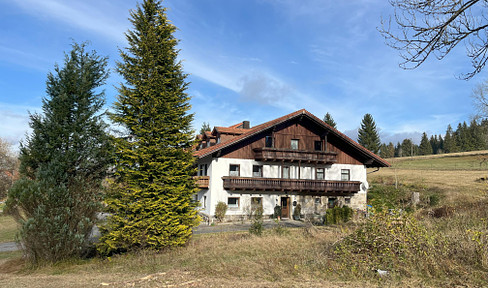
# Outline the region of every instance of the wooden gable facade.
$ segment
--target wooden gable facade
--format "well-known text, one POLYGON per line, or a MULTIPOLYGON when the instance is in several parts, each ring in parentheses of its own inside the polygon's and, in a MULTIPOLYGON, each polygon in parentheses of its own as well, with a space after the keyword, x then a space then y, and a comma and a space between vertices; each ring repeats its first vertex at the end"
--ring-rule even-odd
POLYGON ((220 140, 221 144, 209 149, 210 153, 205 153, 205 150, 196 152, 197 156, 211 153, 214 157, 276 161, 341 164, 365 165, 369 167, 389 167, 388 163, 343 134, 328 125, 305 110, 299 110, 290 117, 285 116, 263 124, 248 130, 242 129, 232 137, 228 134, 220 140), (291 147, 294 140, 295 147, 291 147))

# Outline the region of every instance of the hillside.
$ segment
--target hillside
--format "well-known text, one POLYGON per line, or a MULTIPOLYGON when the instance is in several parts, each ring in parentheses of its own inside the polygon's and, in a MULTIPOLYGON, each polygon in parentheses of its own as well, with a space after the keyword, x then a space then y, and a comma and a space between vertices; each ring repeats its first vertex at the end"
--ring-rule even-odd
POLYGON ((423 169, 446 170, 488 170, 488 150, 484 150, 482 151, 476 151, 456 153, 419 156, 390 158, 386 159, 392 166, 392 168, 411 169, 423 169))

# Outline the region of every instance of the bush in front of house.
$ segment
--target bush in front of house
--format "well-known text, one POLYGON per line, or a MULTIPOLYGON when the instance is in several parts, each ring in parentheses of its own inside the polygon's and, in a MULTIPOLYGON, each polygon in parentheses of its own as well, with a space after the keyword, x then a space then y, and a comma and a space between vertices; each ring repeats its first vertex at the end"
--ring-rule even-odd
POLYGON ((226 212, 228 208, 227 204, 221 201, 219 201, 216 206, 215 215, 216 218, 218 222, 222 222, 224 220, 226 213, 226 212))
POLYGON ((293 219, 296 220, 300 220, 301 210, 301 205, 299 204, 297 204, 294 210, 293 215, 293 219))
POLYGON ((323 217, 323 221, 324 225, 329 225, 343 223, 347 222, 352 218, 354 211, 349 207, 346 206, 342 207, 336 207, 328 209, 323 217))
POLYGON ((263 212, 264 212, 262 207, 258 207, 252 210, 252 219, 251 226, 249 229, 249 233, 254 235, 261 236, 263 231, 263 212))
POLYGON ((274 211, 273 218, 276 218, 281 217, 282 211, 282 207, 280 205, 277 205, 274 207, 274 211))

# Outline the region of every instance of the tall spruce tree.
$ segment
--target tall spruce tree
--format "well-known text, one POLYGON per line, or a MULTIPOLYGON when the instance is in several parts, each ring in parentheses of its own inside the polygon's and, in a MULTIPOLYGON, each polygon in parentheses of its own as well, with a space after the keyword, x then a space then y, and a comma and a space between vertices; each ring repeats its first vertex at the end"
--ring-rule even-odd
POLYGON ((422 155, 429 155, 433 154, 433 151, 431 143, 428 138, 427 134, 424 132, 422 135, 422 136, 419 148, 419 154, 422 155))
POLYGON ((381 144, 379 135, 373 118, 371 114, 365 114, 362 120, 360 129, 358 131, 358 142, 363 146, 374 153, 378 153, 381 144))
POLYGON ((119 93, 112 120, 125 129, 126 135, 116 140, 116 149, 115 182, 107 199, 108 211, 112 214, 106 226, 102 228, 101 242, 98 248, 101 253, 108 254, 139 248, 161 249, 185 244, 192 235, 192 228, 198 224, 196 206, 191 197, 197 192, 193 176, 195 172, 192 150, 194 138, 191 126, 193 115, 188 113, 190 108, 186 77, 178 60, 177 40, 173 35, 177 29, 167 18, 160 1, 154 0, 146 0, 130 13, 133 29, 126 33, 129 47, 119 52, 123 61, 118 63, 118 71, 126 80, 118 89, 119 93))
POLYGON ((33 130, 31 135, 21 144, 20 155, 21 166, 20 171, 22 178, 15 183, 9 192, 7 204, 8 211, 13 214, 20 224, 19 237, 26 256, 33 262, 52 262, 80 255, 88 243, 88 237, 96 219, 95 213, 101 209, 100 202, 101 183, 104 178, 111 159, 111 141, 105 131, 107 127, 102 118, 104 114, 101 110, 104 103, 104 92, 97 92, 100 86, 104 84, 108 74, 106 69, 107 59, 85 51, 86 44, 73 44, 71 52, 65 56, 64 66, 61 68, 56 65, 53 73, 49 73, 47 79, 47 97, 43 99, 42 114, 30 114, 30 126, 33 130))
POLYGON ((333 118, 329 112, 328 111, 324 117, 323 121, 332 127, 336 129, 337 127, 336 123, 333 118))

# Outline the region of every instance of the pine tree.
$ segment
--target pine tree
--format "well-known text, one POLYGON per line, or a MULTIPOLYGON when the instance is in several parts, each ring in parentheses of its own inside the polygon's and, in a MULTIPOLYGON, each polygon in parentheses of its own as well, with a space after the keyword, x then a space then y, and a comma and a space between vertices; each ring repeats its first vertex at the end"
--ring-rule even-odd
POLYGON ((437 153, 435 154, 440 154, 444 153, 444 141, 442 137, 442 135, 438 135, 438 146, 437 153))
POLYGON ((21 144, 20 155, 21 166, 20 171, 22 178, 16 182, 9 192, 7 207, 21 225, 19 235, 26 255, 33 262, 52 262, 80 255, 88 244, 88 237, 96 219, 95 213, 101 209, 100 202, 101 183, 105 176, 111 159, 111 141, 106 132, 107 125, 103 122, 101 110, 104 104, 104 94, 96 92, 105 81, 108 75, 106 68, 108 58, 101 58, 94 52, 89 53, 85 51, 86 44, 73 44, 73 50, 65 56, 64 67, 55 66, 54 73, 49 73, 47 79, 47 90, 48 97, 43 99, 42 114, 31 114, 29 126, 33 129, 32 134, 21 144))
POLYGON ((397 142, 397 144, 395 146, 395 151, 394 153, 395 157, 402 157, 404 156, 403 153, 402 147, 400 143, 401 142, 397 142))
POLYGON ((333 118, 329 112, 327 112, 323 119, 323 121, 332 127, 336 129, 337 127, 336 123, 333 118))
POLYGON ((381 144, 379 135, 377 130, 376 125, 371 114, 365 114, 364 118, 363 118, 361 123, 361 127, 358 131, 358 142, 363 146, 374 153, 377 153, 381 144))
POLYGON ((447 128, 446 133, 444 139, 444 152, 447 153, 453 153, 458 152, 458 147, 456 139, 456 135, 454 133, 450 124, 449 124, 447 128))
POLYGON ((419 154, 422 155, 430 155, 433 153, 431 143, 430 143, 426 133, 424 132, 422 136, 419 148, 419 154))
POLYGON ((200 130, 199 133, 201 135, 205 134, 206 131, 211 131, 210 124, 205 122, 203 122, 200 130))
POLYGON ((123 127, 128 134, 116 140, 116 180, 106 201, 111 216, 106 227, 102 228, 101 243, 98 248, 101 253, 108 254, 139 248, 161 249, 185 244, 192 235, 192 228, 198 224, 196 206, 192 199, 197 190, 192 176, 195 172, 192 148, 194 140, 191 124, 194 115, 188 113, 190 109, 189 97, 186 93, 187 86, 186 77, 178 60, 177 40, 173 35, 176 29, 167 18, 160 1, 154 0, 146 0, 130 13, 133 29, 125 34, 130 47, 120 52, 123 62, 118 62, 118 72, 125 78, 125 84, 121 84, 112 120, 123 127))
POLYGON ((402 156, 405 157, 410 156, 414 156, 415 154, 415 148, 413 143, 411 139, 404 139, 402 142, 401 146, 402 152, 402 156))

